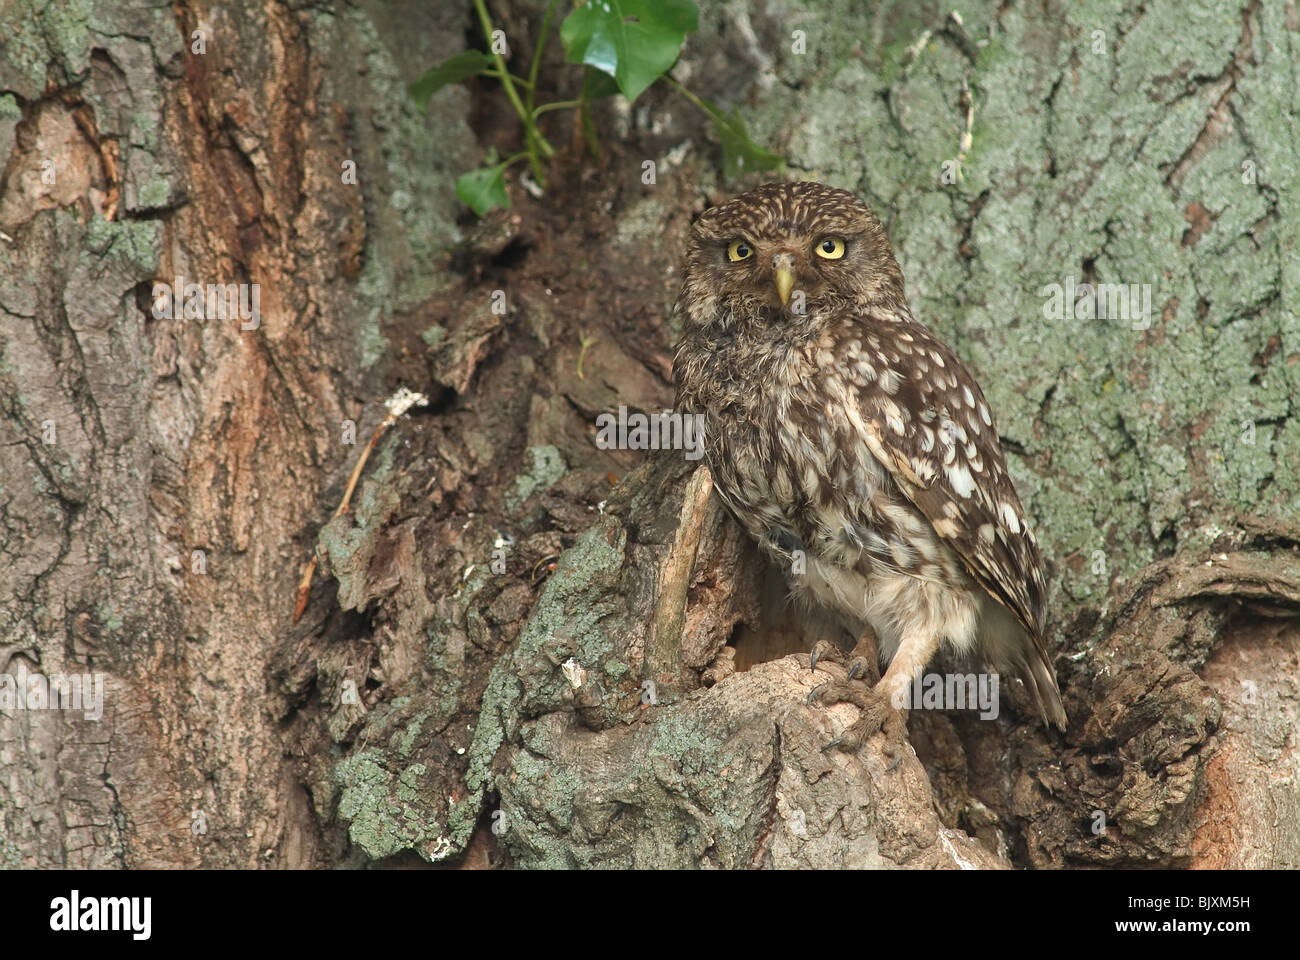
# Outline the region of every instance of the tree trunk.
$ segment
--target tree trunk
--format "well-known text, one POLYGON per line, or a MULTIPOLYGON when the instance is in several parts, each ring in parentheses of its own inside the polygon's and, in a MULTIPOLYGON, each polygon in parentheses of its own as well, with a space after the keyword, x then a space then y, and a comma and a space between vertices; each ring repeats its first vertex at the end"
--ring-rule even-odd
MULTIPOLYGON (((599 105, 600 158, 587 158, 569 112, 546 114, 547 136, 562 149, 540 199, 511 178, 512 207, 475 222, 454 199, 454 177, 521 142, 508 102, 488 81, 439 91, 421 116, 405 86, 478 33, 470 5, 406 3, 125 6, 93 0, 87 21, 23 0, 0 11, 0 675, 103 679, 102 713, 0 698, 0 865, 322 867, 426 862, 459 866, 1300 866, 1296 722, 1300 691, 1300 447, 1295 178, 1300 8, 1252 0, 1230 16, 1132 0, 1103 15, 1073 4, 937 6, 707 3, 674 76, 747 119, 754 138, 784 153, 795 172, 855 189, 888 223, 915 311, 971 365, 988 395, 1051 571, 1050 643, 1071 725, 1049 734, 1014 697, 993 722, 970 712, 911 711, 908 752, 891 759, 873 739, 852 757, 820 748, 855 718, 854 706, 808 706, 807 648, 825 629, 785 610, 782 585, 711 492, 709 472, 677 451, 603 450, 595 442, 598 415, 669 408, 676 267, 692 215, 755 182, 722 179, 710 127, 661 84, 632 106, 599 105), (258 285, 256 317, 185 315, 188 283, 258 285), (382 434, 345 513, 332 517, 388 396, 404 385, 431 398, 382 434), (1123 284, 1132 298, 1084 315, 1072 291, 1082 284, 1123 284), (314 550, 320 559, 304 617, 293 623, 295 589, 314 550)), ((542 3, 491 3, 519 74, 536 39, 542 3)), ((551 39, 540 101, 572 97, 580 76, 551 39)))

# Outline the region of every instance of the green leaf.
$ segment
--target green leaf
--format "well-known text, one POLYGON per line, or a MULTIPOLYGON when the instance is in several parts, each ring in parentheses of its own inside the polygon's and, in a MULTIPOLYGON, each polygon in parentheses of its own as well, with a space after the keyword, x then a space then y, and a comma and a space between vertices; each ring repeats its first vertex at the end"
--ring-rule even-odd
POLYGON ((494 59, 487 54, 477 50, 466 50, 453 56, 428 70, 415 82, 409 88, 410 94, 422 111, 433 94, 443 87, 483 73, 494 66, 494 59))
POLYGON ((701 104, 709 115, 718 133, 723 149, 723 168, 726 175, 733 178, 749 172, 784 169, 784 159, 764 149, 750 139, 745 123, 737 108, 725 114, 714 104, 700 97, 701 104))
POLYGON ((698 28, 698 11, 692 0, 590 0, 568 15, 561 26, 561 39, 569 62, 587 64, 614 77, 624 96, 631 102, 671 67, 679 55, 686 34, 698 28))
POLYGON ((582 99, 589 102, 616 94, 620 92, 616 80, 607 73, 589 67, 584 67, 582 99))
POLYGON ((496 206, 509 208, 509 200, 504 181, 505 162, 489 167, 468 172, 457 178, 455 188, 456 196, 480 217, 496 206))

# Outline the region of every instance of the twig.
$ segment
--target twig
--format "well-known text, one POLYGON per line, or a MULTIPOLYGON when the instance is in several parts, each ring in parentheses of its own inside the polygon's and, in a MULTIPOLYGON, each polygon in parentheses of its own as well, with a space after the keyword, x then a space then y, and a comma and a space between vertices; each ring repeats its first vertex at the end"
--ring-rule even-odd
MULTIPOLYGON (((376 428, 353 469, 340 504, 331 517, 335 518, 347 512, 350 507, 350 501, 364 466, 382 434, 413 406, 424 406, 428 404, 427 396, 402 388, 384 403, 390 412, 376 428)), ((298 585, 292 623, 297 624, 307 606, 312 580, 318 563, 319 553, 315 552, 306 567, 298 585)))

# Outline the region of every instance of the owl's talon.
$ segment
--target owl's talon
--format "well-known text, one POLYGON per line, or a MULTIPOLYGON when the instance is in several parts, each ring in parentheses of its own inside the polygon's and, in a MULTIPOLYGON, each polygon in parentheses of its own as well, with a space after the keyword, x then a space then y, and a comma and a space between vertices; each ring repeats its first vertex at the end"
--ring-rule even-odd
POLYGON ((850 666, 846 677, 846 681, 851 681, 860 674, 865 675, 866 671, 866 665, 859 659, 855 659, 850 666))
POLYGON ((821 752, 825 753, 841 745, 843 738, 837 738, 829 742, 821 748, 821 752))
POLYGON ((805 701, 805 705, 811 707, 819 695, 826 687, 831 686, 829 681, 811 689, 807 695, 805 701))
POLYGON ((828 660, 832 662, 842 662, 844 655, 841 649, 834 643, 820 639, 814 645, 809 655, 810 671, 815 672, 817 664, 823 660, 828 660))

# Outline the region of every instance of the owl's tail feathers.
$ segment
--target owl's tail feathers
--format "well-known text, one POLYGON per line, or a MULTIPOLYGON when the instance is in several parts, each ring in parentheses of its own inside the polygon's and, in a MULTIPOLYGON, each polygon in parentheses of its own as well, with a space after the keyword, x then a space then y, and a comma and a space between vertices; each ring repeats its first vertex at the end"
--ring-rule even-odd
POLYGON ((1045 725, 1054 725, 1064 732, 1068 723, 1052 666, 1042 642, 1030 636, 1019 621, 1001 604, 991 599, 985 601, 981 620, 982 638, 986 660, 998 672, 1012 675, 1019 678, 1039 710, 1045 725))
POLYGON ((1043 651, 1036 649, 1031 653, 1028 669, 1022 672, 1021 676, 1039 709, 1045 725, 1054 725, 1062 732, 1066 731, 1067 721, 1054 672, 1043 651))

